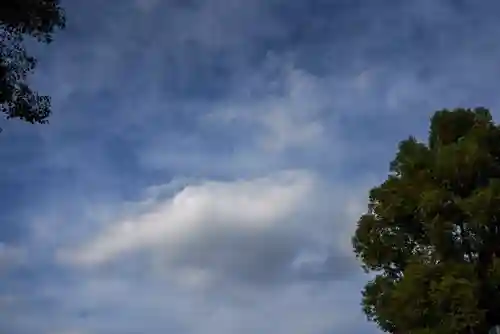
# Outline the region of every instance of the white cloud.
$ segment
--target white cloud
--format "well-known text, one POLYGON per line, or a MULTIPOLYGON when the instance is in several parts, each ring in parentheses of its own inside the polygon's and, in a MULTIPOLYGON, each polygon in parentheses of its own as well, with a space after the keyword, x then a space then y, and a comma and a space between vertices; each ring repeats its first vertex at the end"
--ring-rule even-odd
MULTIPOLYGON (((188 294, 215 295, 232 303, 236 300, 248 300, 249 296, 278 287, 283 288, 301 282, 331 282, 354 276, 358 268, 348 242, 362 202, 359 192, 365 188, 352 184, 347 188, 339 184, 333 189, 317 174, 296 170, 271 174, 265 177, 225 181, 203 181, 183 180, 184 186, 157 185, 145 192, 149 197, 130 206, 124 218, 108 222, 87 239, 74 240, 72 245, 67 243, 58 254, 64 263, 88 270, 91 275, 104 271, 113 276, 142 277, 148 282, 160 281, 188 294)), ((129 284, 127 279, 122 283, 129 284)))
POLYGON ((202 235, 210 235, 216 232, 225 233, 244 233, 249 235, 273 230, 275 224, 284 222, 300 209, 313 187, 314 177, 306 172, 284 172, 269 177, 229 182, 209 181, 185 187, 173 197, 156 204, 152 210, 137 217, 125 219, 113 224, 95 238, 65 257, 76 263, 91 265, 104 263, 131 251, 154 247, 165 247, 170 257, 177 255, 175 250, 186 246, 202 235))
POLYGON ((328 87, 327 82, 305 71, 295 68, 291 65, 275 64, 271 56, 266 67, 235 92, 234 101, 227 101, 214 107, 215 111, 207 118, 228 122, 245 123, 257 126, 261 130, 256 138, 259 148, 272 153, 278 152, 291 148, 305 148, 320 144, 325 130, 324 126, 321 122, 321 115, 329 104, 330 98, 324 90, 328 87), (262 79, 274 71, 279 71, 278 77, 269 82, 262 79))

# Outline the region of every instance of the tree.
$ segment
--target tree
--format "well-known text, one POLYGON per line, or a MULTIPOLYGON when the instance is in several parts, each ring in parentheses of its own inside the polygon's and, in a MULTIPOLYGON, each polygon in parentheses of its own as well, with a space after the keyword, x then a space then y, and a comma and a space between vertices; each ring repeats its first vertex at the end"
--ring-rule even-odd
POLYGON ((27 82, 27 76, 36 68, 36 59, 27 53, 24 43, 27 36, 43 43, 51 43, 55 29, 65 27, 65 15, 59 4, 59 0, 6 0, 0 2, 0 108, 8 119, 17 118, 30 123, 46 123, 51 111, 50 100, 49 96, 41 96, 30 88, 27 82))
POLYGON ((490 112, 484 108, 468 109, 442 110, 435 113, 431 120, 429 136, 425 143, 411 137, 400 142, 398 151, 390 166, 390 172, 385 182, 370 190, 367 214, 360 216, 353 240, 353 247, 365 270, 374 274, 375 278, 366 285, 362 293, 362 305, 367 317, 378 324, 383 331, 391 333, 434 334, 470 334, 487 333, 488 329, 500 321, 500 126, 493 123, 490 112))

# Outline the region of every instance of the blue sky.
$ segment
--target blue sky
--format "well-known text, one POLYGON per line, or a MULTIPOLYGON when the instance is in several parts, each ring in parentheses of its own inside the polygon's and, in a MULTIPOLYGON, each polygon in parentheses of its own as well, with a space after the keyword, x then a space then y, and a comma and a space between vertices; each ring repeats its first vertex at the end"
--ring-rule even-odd
POLYGON ((280 333, 296 334, 377 333, 376 327, 366 321, 360 309, 360 290, 367 279, 351 254, 350 239, 357 218, 365 209, 368 189, 384 178, 399 140, 413 134, 425 140, 430 114, 441 108, 487 106, 497 115, 500 78, 500 5, 497 1, 447 0, 108 0, 64 0, 69 24, 52 45, 32 48, 40 62, 32 84, 53 98, 53 115, 49 125, 37 126, 3 120, 0 141, 0 222, 0 331, 8 333, 74 334, 173 333, 185 334, 280 333))

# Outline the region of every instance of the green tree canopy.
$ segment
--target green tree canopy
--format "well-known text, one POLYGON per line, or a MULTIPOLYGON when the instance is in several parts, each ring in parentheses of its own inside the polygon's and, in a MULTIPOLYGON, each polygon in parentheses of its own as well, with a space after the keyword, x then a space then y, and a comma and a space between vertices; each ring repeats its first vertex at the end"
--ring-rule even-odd
POLYGON ((35 69, 36 59, 28 54, 25 48, 24 41, 26 37, 31 37, 42 43, 51 43, 55 29, 65 27, 65 18, 64 13, 59 4, 59 0, 7 0, 0 2, 0 108, 7 118, 17 118, 30 123, 45 123, 51 111, 50 100, 49 96, 42 96, 32 90, 27 83, 27 76, 35 69))
POLYGON ((432 118, 427 143, 421 142, 412 137, 400 142, 398 151, 391 165, 387 180, 370 191, 367 213, 360 217, 353 240, 354 249, 365 270, 374 274, 375 278, 366 285, 363 292, 363 308, 369 319, 376 322, 382 330, 390 333, 481 334, 500 321, 500 127, 493 123, 490 112, 484 108, 437 111, 432 118))

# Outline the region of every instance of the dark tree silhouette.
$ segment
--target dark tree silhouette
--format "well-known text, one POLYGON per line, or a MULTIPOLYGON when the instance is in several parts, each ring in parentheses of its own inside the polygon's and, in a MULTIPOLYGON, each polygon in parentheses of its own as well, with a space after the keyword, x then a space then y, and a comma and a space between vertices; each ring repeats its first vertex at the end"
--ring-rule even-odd
POLYGON ((375 279, 368 283, 363 292, 363 308, 369 319, 376 322, 382 330, 390 333, 465 334, 483 334, 500 320, 500 127, 493 123, 489 110, 482 108, 438 111, 432 117, 428 141, 424 144, 412 137, 400 143, 398 152, 390 167, 390 173, 386 181, 370 191, 368 210, 359 220, 353 240, 354 250, 366 270, 375 274, 375 279))
POLYGON ((52 41, 54 30, 65 28, 65 15, 59 4, 59 0, 5 0, 0 2, 0 108, 7 118, 17 118, 30 123, 46 123, 51 112, 50 97, 39 95, 30 88, 27 82, 28 75, 35 69, 36 59, 27 53, 24 43, 26 37, 34 38, 39 42, 48 43, 52 41))

